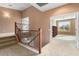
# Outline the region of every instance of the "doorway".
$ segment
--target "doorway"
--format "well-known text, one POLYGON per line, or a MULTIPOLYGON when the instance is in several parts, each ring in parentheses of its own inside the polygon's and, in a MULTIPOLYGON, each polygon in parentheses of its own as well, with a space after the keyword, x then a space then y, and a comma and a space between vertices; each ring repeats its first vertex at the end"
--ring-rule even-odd
MULTIPOLYGON (((73 13, 67 13, 68 14, 58 15, 58 16, 53 16, 50 18, 50 40, 58 40, 58 41, 71 42, 73 45, 72 46, 74 46, 78 48, 79 44, 78 44, 78 39, 79 37, 78 36, 79 36, 78 30, 79 31, 79 29, 78 29, 78 20, 79 18, 78 18, 79 13, 78 12, 73 12, 73 13), (57 35, 54 36, 53 38, 53 26, 57 28, 57 35), (72 41, 75 43, 72 43, 72 41)), ((54 32, 56 32, 55 30, 54 32)), ((56 30, 56 29, 55 29, 56 30)), ((69 44, 70 44, 70 43, 69 44)))

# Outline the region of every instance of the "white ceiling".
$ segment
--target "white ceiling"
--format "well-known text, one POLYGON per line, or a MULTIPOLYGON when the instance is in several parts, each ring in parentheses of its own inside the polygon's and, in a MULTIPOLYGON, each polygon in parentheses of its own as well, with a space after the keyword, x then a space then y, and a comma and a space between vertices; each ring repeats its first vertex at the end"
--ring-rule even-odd
POLYGON ((31 6, 31 4, 27 3, 0 3, 0 6, 3 7, 9 8, 22 11, 23 10, 31 6))
POLYGON ((22 11, 23 10, 30 7, 31 6, 33 6, 39 10, 43 12, 57 7, 67 4, 65 3, 49 3, 41 7, 35 3, 29 4, 31 3, 0 3, 0 6, 3 7, 9 8, 22 11))
POLYGON ((48 10, 53 9, 57 7, 59 7, 68 3, 49 3, 41 7, 36 4, 33 3, 32 5, 41 11, 43 11, 43 12, 48 10))

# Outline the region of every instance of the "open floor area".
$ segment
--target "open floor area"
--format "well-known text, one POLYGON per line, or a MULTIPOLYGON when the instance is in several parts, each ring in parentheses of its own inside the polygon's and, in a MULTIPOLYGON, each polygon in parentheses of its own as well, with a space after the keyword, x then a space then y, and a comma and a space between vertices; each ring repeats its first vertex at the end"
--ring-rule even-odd
POLYGON ((48 43, 44 48, 43 46, 42 53, 39 55, 44 56, 79 56, 79 48, 76 48, 76 41, 72 40, 71 41, 63 40, 53 40, 53 39, 49 42, 51 43, 48 43))
POLYGON ((38 54, 31 51, 26 48, 23 47, 17 44, 12 45, 4 48, 0 49, 0 56, 79 56, 79 48, 76 48, 76 40, 61 40, 54 39, 50 40, 50 42, 42 48, 42 50, 41 54, 38 54))

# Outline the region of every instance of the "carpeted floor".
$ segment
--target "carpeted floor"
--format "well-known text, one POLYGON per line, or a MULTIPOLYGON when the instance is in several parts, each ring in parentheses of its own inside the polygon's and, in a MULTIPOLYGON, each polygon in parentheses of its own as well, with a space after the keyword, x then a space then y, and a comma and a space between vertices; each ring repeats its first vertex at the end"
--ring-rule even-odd
POLYGON ((79 48, 76 48, 76 41, 72 40, 67 40, 69 41, 65 40, 55 40, 53 39, 49 42, 51 43, 49 43, 44 47, 42 49, 42 53, 38 56, 79 56, 79 48))
POLYGON ((8 46, 10 47, 0 49, 0 56, 33 56, 37 54, 33 52, 17 44, 16 45, 8 46))
POLYGON ((54 39, 50 40, 50 41, 47 45, 42 48, 42 53, 40 54, 39 55, 21 46, 17 44, 4 48, 0 49, 0 56, 79 56, 79 49, 77 48, 76 47, 76 40, 61 40, 54 39))

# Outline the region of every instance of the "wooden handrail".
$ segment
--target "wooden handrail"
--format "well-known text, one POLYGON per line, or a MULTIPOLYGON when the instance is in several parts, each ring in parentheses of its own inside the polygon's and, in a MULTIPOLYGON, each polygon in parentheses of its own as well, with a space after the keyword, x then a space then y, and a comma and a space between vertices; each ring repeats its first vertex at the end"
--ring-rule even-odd
POLYGON ((38 32, 38 30, 21 30, 20 28, 20 31, 33 31, 38 32))
POLYGON ((16 33, 16 21, 15 23, 15 35, 16 33))
POLYGON ((16 24, 23 25, 28 25, 26 24, 20 23, 16 23, 16 24))
POLYGON ((41 53, 42 43, 42 29, 39 28, 39 55, 41 53))
MULTIPOLYGON (((16 23, 15 21, 15 29, 16 27, 21 31, 34 31, 38 32, 38 30, 24 30, 17 27, 17 24, 23 25, 19 23, 16 23)), ((25 23, 25 25, 26 25, 26 24, 25 23)))
POLYGON ((17 34, 17 26, 15 21, 15 33, 17 41, 18 43, 19 39, 19 36, 17 34))

